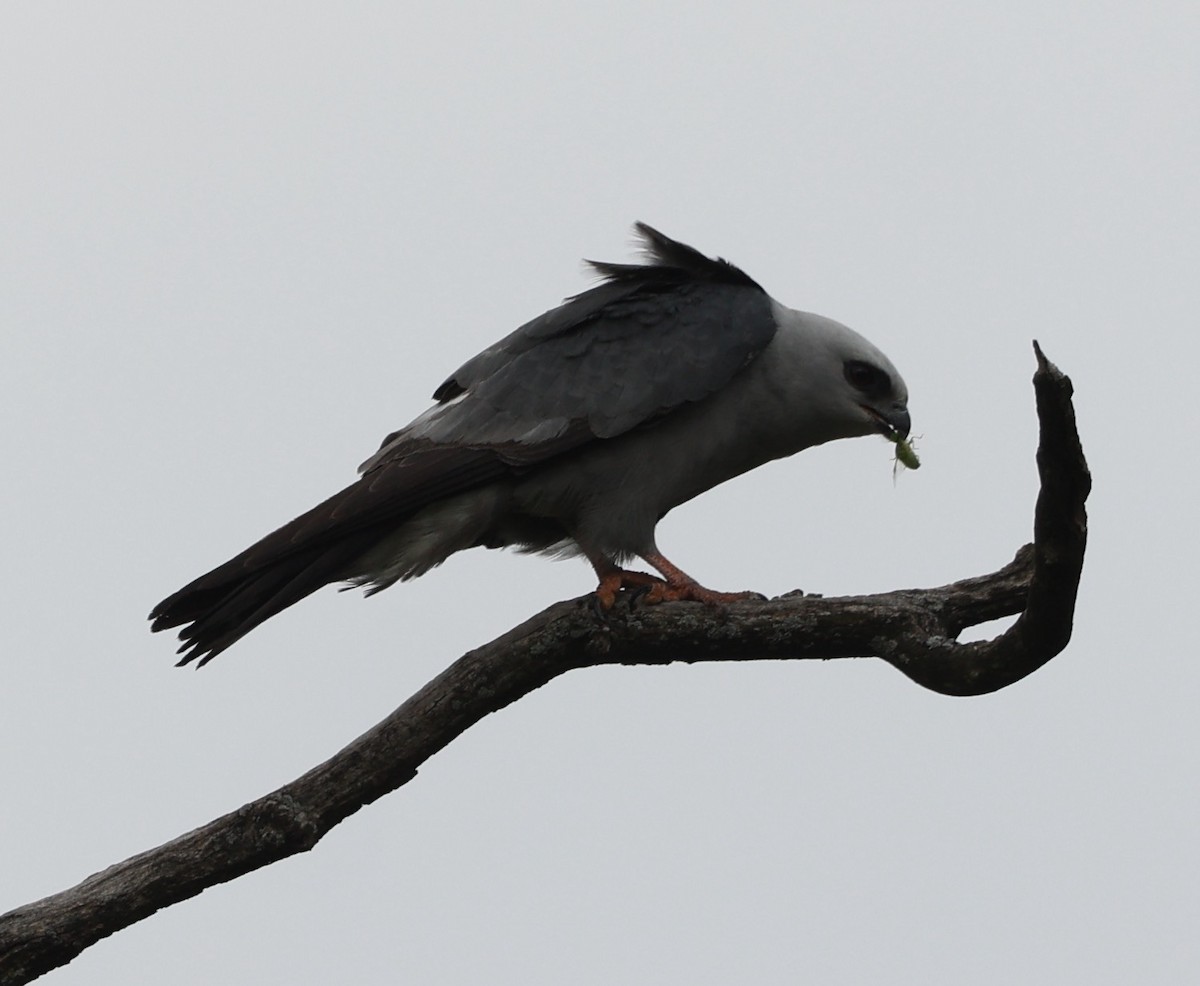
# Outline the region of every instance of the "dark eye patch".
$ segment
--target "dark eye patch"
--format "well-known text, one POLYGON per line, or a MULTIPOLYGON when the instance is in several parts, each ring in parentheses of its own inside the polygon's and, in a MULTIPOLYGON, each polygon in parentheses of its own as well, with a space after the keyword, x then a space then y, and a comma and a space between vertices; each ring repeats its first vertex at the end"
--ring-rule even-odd
POLYGON ((846 380, 856 389, 868 397, 873 398, 879 398, 887 395, 891 389, 891 381, 887 373, 872 364, 857 360, 848 360, 844 365, 843 371, 846 380))

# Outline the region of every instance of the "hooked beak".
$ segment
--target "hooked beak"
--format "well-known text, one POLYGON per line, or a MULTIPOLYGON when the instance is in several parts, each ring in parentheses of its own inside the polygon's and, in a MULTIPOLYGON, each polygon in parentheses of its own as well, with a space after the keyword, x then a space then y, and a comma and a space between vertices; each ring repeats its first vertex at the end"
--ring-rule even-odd
POLYGON ((865 404, 861 405, 873 421, 877 430, 887 438, 895 440, 902 440, 908 437, 911 426, 911 421, 909 413, 905 405, 898 402, 890 406, 885 413, 865 404))

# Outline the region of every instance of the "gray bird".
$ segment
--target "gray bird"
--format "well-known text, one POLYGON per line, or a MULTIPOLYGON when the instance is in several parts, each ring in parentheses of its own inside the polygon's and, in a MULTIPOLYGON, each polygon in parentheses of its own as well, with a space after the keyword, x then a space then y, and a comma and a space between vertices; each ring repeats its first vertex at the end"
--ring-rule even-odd
POLYGON ((347 582, 373 593, 428 571, 457 551, 479 546, 585 557, 598 574, 597 606, 608 609, 622 588, 638 589, 646 601, 685 600, 719 604, 755 594, 707 590, 661 555, 655 541, 655 525, 674 507, 761 464, 831 440, 879 433, 899 442, 910 432, 906 385, 885 355, 855 331, 824 317, 785 308, 741 270, 638 223, 646 264, 589 263, 604 281, 522 326, 460 367, 434 393, 434 406, 385 439, 356 482, 160 602, 150 614, 154 631, 183 625, 179 664, 206 663, 258 625, 328 583, 347 582), (621 567, 636 556, 650 565, 662 578, 621 567))

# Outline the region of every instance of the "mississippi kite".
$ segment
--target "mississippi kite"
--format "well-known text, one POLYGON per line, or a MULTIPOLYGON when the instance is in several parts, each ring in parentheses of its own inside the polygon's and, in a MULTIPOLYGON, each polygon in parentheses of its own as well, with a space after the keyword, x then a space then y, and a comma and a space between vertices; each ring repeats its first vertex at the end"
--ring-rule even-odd
POLYGON ((154 631, 183 625, 180 664, 207 662, 262 622, 329 583, 346 582, 375 592, 428 571, 459 550, 481 546, 585 557, 598 573, 597 605, 608 609, 622 588, 638 588, 649 602, 684 599, 717 604, 751 595, 707 590, 663 557, 655 543, 655 526, 668 511, 718 484, 767 462, 831 440, 880 433, 899 441, 910 432, 906 385, 888 359, 857 332, 827 318, 785 308, 742 271, 638 223, 646 264, 589 263, 604 281, 527 323, 466 363, 435 390, 433 407, 396 432, 362 465, 356 482, 160 602, 150 614, 154 631), (627 571, 621 566, 637 556, 662 576, 627 571))

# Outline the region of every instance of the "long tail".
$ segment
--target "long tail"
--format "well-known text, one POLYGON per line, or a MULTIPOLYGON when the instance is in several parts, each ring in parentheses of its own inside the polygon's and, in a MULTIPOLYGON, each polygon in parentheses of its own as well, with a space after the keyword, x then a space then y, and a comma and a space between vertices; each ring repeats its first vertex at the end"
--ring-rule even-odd
POLYGON ((248 567, 246 558, 258 545, 192 582, 157 604, 150 614, 152 632, 188 624, 180 633, 179 667, 196 661, 199 668, 265 621, 329 583, 345 579, 352 564, 379 536, 376 529, 367 528, 348 535, 334 543, 326 542, 284 554, 256 567, 248 567))
POLYGON ((159 603, 150 613, 153 632, 190 623, 180 632, 179 665, 203 665, 258 625, 327 584, 360 575, 353 563, 406 519, 433 503, 501 476, 509 468, 497 454, 485 449, 433 447, 406 454, 393 463, 386 463, 159 603))

